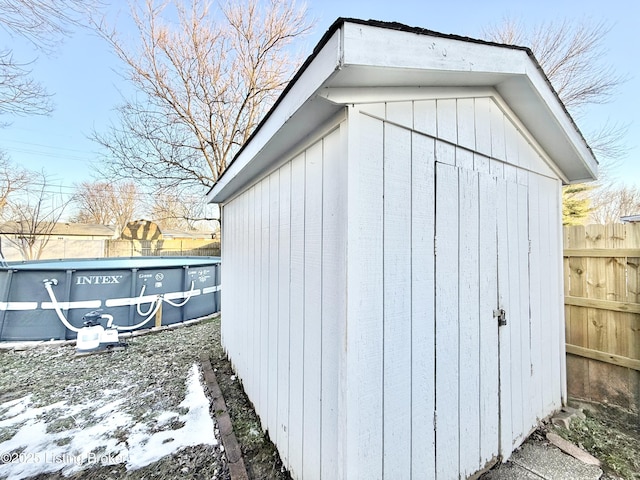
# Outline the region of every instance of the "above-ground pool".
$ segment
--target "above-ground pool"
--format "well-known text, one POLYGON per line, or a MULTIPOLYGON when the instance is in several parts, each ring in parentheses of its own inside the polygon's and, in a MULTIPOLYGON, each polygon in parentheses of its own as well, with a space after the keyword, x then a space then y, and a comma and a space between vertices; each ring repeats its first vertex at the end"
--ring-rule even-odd
POLYGON ((76 331, 83 326, 84 316, 97 310, 104 318, 113 317, 112 324, 122 332, 151 327, 161 318, 162 326, 202 317, 220 311, 220 257, 122 257, 116 258, 51 260, 24 262, 10 262, 0 268, 0 341, 60 340, 76 338, 76 331))

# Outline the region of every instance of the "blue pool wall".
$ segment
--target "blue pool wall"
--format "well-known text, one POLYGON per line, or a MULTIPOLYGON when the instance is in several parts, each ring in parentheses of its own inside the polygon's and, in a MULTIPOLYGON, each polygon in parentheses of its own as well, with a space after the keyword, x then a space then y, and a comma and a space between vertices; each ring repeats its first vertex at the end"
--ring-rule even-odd
MULTIPOLYGON (((120 257, 115 258, 86 259, 51 261, 13 262, 0 269, 0 341, 66 340, 76 338, 76 333, 66 328, 57 315, 45 286, 44 280, 56 280, 57 284, 51 286, 64 315, 72 326, 79 328, 83 326, 83 316, 92 311, 99 310, 104 314, 114 315, 114 325, 126 327, 136 325, 148 317, 139 314, 137 304, 142 292, 148 300, 160 295, 179 305, 191 293, 189 300, 182 306, 173 306, 167 301, 162 302, 162 326, 203 317, 220 311, 220 288, 221 272, 220 257, 120 257)), ((143 314, 150 309, 151 303, 145 301, 139 308, 143 314)), ((150 328, 156 323, 154 318, 140 328, 150 328)))

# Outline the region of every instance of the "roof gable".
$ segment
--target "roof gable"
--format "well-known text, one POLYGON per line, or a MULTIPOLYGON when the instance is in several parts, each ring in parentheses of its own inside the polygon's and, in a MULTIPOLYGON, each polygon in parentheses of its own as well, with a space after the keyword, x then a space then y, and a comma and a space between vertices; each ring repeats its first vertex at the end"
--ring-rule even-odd
POLYGON ((250 183, 303 139, 349 104, 363 102, 362 91, 393 87, 412 89, 440 87, 490 88, 495 90, 550 157, 560 177, 567 183, 592 180, 596 178, 597 162, 577 127, 530 51, 526 48, 499 44, 390 23, 352 19, 338 19, 328 31, 262 122, 208 194, 209 201, 222 202, 250 183))

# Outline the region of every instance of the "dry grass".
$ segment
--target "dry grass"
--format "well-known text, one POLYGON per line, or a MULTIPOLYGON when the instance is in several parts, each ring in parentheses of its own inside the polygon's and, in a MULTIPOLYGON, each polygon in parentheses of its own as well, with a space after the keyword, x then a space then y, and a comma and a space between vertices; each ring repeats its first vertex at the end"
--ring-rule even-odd
MULTIPOLYGON (((31 394, 33 405, 43 407, 63 400, 72 405, 82 405, 103 395, 105 391, 118 391, 127 399, 119 408, 137 422, 146 423, 150 429, 181 428, 179 420, 165 425, 154 425, 154 413, 160 411, 176 411, 185 396, 185 380, 189 369, 205 353, 209 356, 225 399, 244 458, 250 479, 290 480, 273 445, 262 432, 259 421, 220 345, 220 321, 217 317, 186 327, 128 339, 129 347, 123 351, 77 358, 73 346, 41 347, 25 351, 0 353, 0 404, 31 394)), ((640 420, 638 416, 614 407, 592 404, 580 404, 587 414, 586 420, 574 422, 570 431, 555 428, 561 435, 585 449, 603 461, 607 478, 640 479, 640 420)), ((120 479, 229 479, 225 456, 219 446, 200 445, 184 448, 138 470, 127 471, 124 464, 106 466, 92 465, 66 478, 59 471, 36 476, 31 479, 60 479, 64 478, 97 480, 120 479)), ((94 419, 89 412, 79 412, 71 418, 54 409, 41 414, 47 425, 47 433, 62 433, 76 427, 91 428, 94 419)), ((15 435, 16 427, 0 427, 0 444, 15 435)), ((125 427, 111 431, 111 435, 126 443, 131 433, 125 427)), ((65 439, 62 434, 58 442, 64 443, 65 439)), ((0 478, 4 478, 0 463, 0 478)))
POLYGON ((585 420, 577 419, 572 421, 570 430, 556 427, 556 432, 568 440, 586 450, 601 461, 606 474, 611 478, 621 478, 627 480, 640 480, 640 416, 616 406, 593 403, 579 402, 570 402, 575 407, 582 409, 586 416, 585 420))
MULTIPOLYGON (((131 419, 131 424, 142 426, 152 434, 164 430, 177 431, 185 424, 178 418, 165 423, 157 421, 158 412, 175 412, 179 415, 185 414, 185 407, 180 405, 185 398, 187 373, 193 364, 198 364, 201 352, 219 352, 219 319, 205 321, 186 327, 163 331, 155 334, 134 337, 127 340, 128 347, 122 351, 76 358, 74 346, 42 346, 24 351, 0 353, 0 404, 31 395, 31 408, 44 407, 65 401, 63 407, 43 411, 38 420, 46 423, 46 434, 59 434, 56 441, 59 446, 71 440, 64 437, 66 431, 86 431, 102 420, 94 414, 102 399, 108 397, 109 402, 118 401, 117 411, 131 419), (78 410, 71 415, 67 415, 69 408, 78 410)), ((219 446, 203 445, 186 447, 140 469, 127 471, 123 463, 104 466, 96 464, 87 465, 80 471, 64 478, 60 471, 37 475, 33 478, 141 479, 206 478, 229 479, 226 460, 219 446)), ((126 426, 120 425, 108 432, 111 444, 128 445, 132 435, 126 426)), ((0 429, 0 442, 8 440, 15 434, 17 425, 0 429)), ((118 452, 95 452, 114 454, 118 452)), ((3 470, 0 464, 0 479, 3 470)))

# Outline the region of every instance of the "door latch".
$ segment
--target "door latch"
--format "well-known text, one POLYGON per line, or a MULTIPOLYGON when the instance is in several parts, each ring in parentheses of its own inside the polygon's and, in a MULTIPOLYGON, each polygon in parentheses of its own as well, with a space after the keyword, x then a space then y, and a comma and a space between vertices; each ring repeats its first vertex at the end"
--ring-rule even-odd
POLYGON ((498 326, 505 326, 507 323, 506 317, 506 313, 504 309, 497 309, 493 311, 493 316, 498 319, 498 326))

